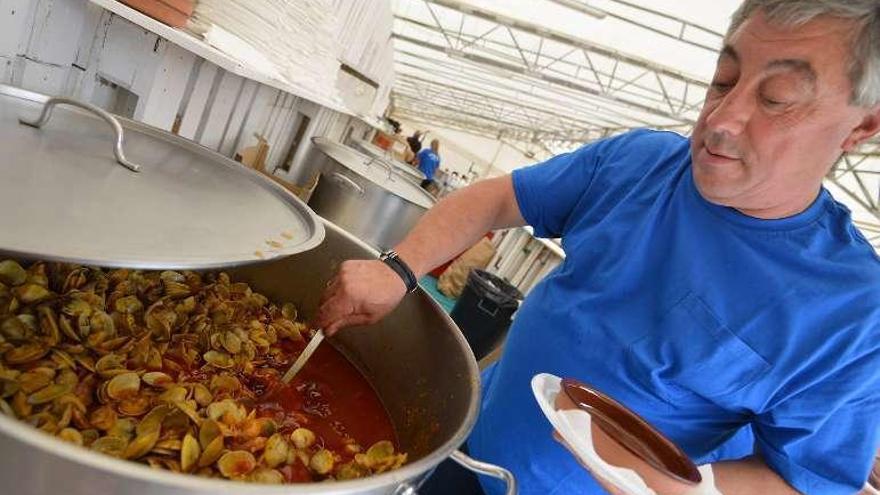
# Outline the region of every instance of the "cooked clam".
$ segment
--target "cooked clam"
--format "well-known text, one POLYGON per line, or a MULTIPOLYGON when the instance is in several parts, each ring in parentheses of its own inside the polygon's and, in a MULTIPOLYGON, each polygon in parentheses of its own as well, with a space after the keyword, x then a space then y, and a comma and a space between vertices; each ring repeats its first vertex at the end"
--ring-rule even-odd
POLYGON ((284 476, 278 471, 274 469, 259 468, 250 474, 247 478, 248 481, 267 484, 280 484, 284 482, 284 476))
POLYGON ((144 383, 151 386, 159 388, 166 388, 174 384, 174 380, 168 375, 162 372, 149 372, 144 374, 141 378, 144 383))
POLYGON ((181 445, 180 454, 180 459, 181 469, 185 472, 189 472, 192 468, 196 466, 201 454, 201 449, 199 443, 189 432, 184 438, 181 445))
POLYGON ((157 442, 159 437, 159 430, 155 430, 136 437, 132 442, 128 444, 126 448, 123 452, 122 457, 126 459, 136 459, 146 454, 151 451, 157 442))
POLYGON ((73 428, 64 428, 58 433, 58 437, 68 442, 78 445, 84 445, 83 435, 77 430, 73 428))
POLYGON ((269 438, 265 446, 263 456, 263 460, 268 467, 273 468, 286 461, 289 449, 289 445, 283 435, 276 433, 269 438))
POLYGON ((299 449, 305 449, 311 447, 315 443, 316 437, 312 431, 301 427, 294 430, 291 435, 291 439, 296 447, 299 449))
POLYGON ((211 441, 203 450, 199 458, 198 463, 199 467, 204 467, 212 465, 219 459, 223 452, 224 448, 224 439, 222 436, 218 436, 211 441))
POLYGON ((321 449, 312 456, 309 462, 309 467, 318 474, 325 475, 331 472, 336 461, 334 454, 330 451, 326 449, 321 449))
POLYGON ((98 439, 91 443, 90 447, 94 450, 115 457, 121 457, 125 451, 128 445, 128 443, 126 439, 122 437, 112 436, 105 436, 98 439))
POLYGON ((26 284, 13 288, 13 292, 20 301, 25 304, 30 304, 42 301, 52 296, 52 294, 45 286, 34 283, 26 283, 26 284))
POLYGON ((131 372, 126 372, 114 376, 107 384, 107 394, 111 399, 122 400, 134 396, 140 389, 141 378, 137 373, 131 372))
POLYGON ((49 352, 49 348, 47 346, 37 343, 27 344, 8 350, 3 356, 5 363, 11 365, 15 365, 29 363, 37 360, 43 357, 49 352))
POLYGON ((27 278, 27 273, 16 261, 10 260, 0 261, 0 282, 6 285, 13 286, 21 285, 27 278))
POLYGON ((242 478, 248 474, 256 468, 257 464, 256 460, 251 452, 240 450, 225 453, 217 462, 217 466, 221 474, 227 478, 236 479, 242 478))

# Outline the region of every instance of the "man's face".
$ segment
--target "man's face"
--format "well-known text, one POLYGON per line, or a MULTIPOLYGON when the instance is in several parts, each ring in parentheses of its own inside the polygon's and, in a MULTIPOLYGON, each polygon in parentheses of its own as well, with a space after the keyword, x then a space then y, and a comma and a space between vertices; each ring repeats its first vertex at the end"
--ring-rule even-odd
POLYGON ((820 17, 799 28, 783 28, 767 23, 761 13, 756 13, 727 40, 692 138, 693 174, 700 193, 710 202, 735 208, 754 217, 775 218, 793 215, 805 209, 815 198, 825 174, 842 153, 851 149, 876 132, 877 111, 851 105, 852 85, 849 78, 850 39, 857 26, 851 21, 828 17, 820 17))

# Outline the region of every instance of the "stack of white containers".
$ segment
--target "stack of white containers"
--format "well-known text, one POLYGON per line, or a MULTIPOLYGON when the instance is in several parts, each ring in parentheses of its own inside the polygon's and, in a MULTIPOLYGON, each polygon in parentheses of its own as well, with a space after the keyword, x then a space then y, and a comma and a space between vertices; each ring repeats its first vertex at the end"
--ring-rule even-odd
POLYGON ((339 60, 340 47, 336 41, 337 23, 332 0, 299 0, 292 2, 285 0, 198 0, 190 28, 197 33, 204 34, 218 28, 236 37, 263 55, 274 65, 276 74, 291 84, 303 88, 306 97, 312 94, 339 101, 336 91, 336 80, 340 65, 339 60))

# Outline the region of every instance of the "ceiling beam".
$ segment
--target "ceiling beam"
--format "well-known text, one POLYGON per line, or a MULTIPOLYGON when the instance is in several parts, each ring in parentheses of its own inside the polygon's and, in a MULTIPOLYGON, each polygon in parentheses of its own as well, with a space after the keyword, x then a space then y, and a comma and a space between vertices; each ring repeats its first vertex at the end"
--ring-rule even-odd
POLYGON ((623 105, 632 107, 645 113, 668 119, 677 120, 686 123, 695 123, 695 119, 678 115, 673 115, 664 110, 613 95, 609 95, 585 85, 543 73, 531 73, 525 68, 472 53, 461 53, 452 51, 440 45, 398 33, 392 33, 392 39, 404 41, 425 48, 446 54, 450 56, 464 60, 470 63, 492 67, 513 74, 527 77, 533 79, 582 92, 590 95, 602 97, 623 105))
POLYGON ((708 83, 701 79, 688 75, 681 71, 638 57, 632 56, 587 40, 575 37, 553 29, 545 25, 541 25, 507 16, 475 5, 457 0, 424 0, 428 3, 439 5, 466 15, 477 17, 486 21, 499 24, 525 32, 539 37, 586 50, 595 53, 661 74, 665 76, 698 86, 708 87, 708 83))
MULTIPOLYGON (((511 42, 505 42, 495 39, 485 39, 479 44, 472 41, 477 37, 469 34, 451 33, 441 25, 434 23, 429 23, 396 14, 394 19, 423 30, 442 35, 448 42, 443 47, 447 56, 459 58, 463 53, 475 53, 522 68, 523 74, 530 75, 546 74, 564 80, 586 85, 603 97, 618 96, 625 96, 628 101, 656 108, 666 105, 670 107, 670 116, 677 119, 692 110, 692 103, 687 98, 691 94, 690 83, 685 82, 683 89, 672 94, 653 84, 644 84, 638 81, 646 75, 654 75, 649 81, 659 81, 663 85, 661 74, 641 67, 630 67, 630 70, 638 71, 637 75, 626 78, 622 77, 619 70, 620 64, 617 60, 610 72, 601 70, 597 67, 588 51, 578 48, 571 48, 565 55, 553 57, 542 55, 540 49, 544 46, 542 37, 538 51, 525 48, 517 42, 510 28, 504 27, 511 42), (580 55, 585 59, 586 64, 571 60, 572 55, 580 55), (581 73, 591 75, 596 79, 578 77, 581 73), (541 64, 541 56, 551 61, 541 64), (555 68, 554 66, 564 66, 567 71, 555 68)), ((697 88, 697 94, 704 90, 705 86, 697 88)))
POLYGON ((536 86, 533 81, 524 80, 512 75, 504 79, 498 78, 496 73, 474 65, 458 63, 448 60, 440 60, 397 48, 397 53, 412 59, 413 63, 397 59, 398 74, 404 74, 403 68, 411 69, 439 80, 443 77, 466 85, 475 92, 496 91, 504 91, 515 94, 517 98, 526 99, 537 104, 543 104, 577 114, 585 118, 602 120, 604 125, 609 123, 618 126, 651 125, 655 123, 638 116, 633 110, 621 105, 612 106, 610 102, 579 93, 573 90, 546 85, 536 86))

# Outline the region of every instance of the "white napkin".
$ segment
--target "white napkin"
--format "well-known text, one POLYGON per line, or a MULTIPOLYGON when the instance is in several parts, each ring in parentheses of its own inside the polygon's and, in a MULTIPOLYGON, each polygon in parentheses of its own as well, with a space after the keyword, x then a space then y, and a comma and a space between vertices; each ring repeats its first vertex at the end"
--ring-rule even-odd
MULTIPOLYGON (((657 495, 634 470, 611 465, 605 462, 595 451, 591 434, 591 417, 587 412, 580 410, 557 411, 554 405, 556 396, 561 390, 561 378, 550 374, 540 374, 533 377, 531 384, 533 393, 545 416, 578 457, 594 474, 631 495, 657 495)), ((689 495, 721 495, 715 486, 711 465, 698 467, 704 481, 687 494, 689 495)))

